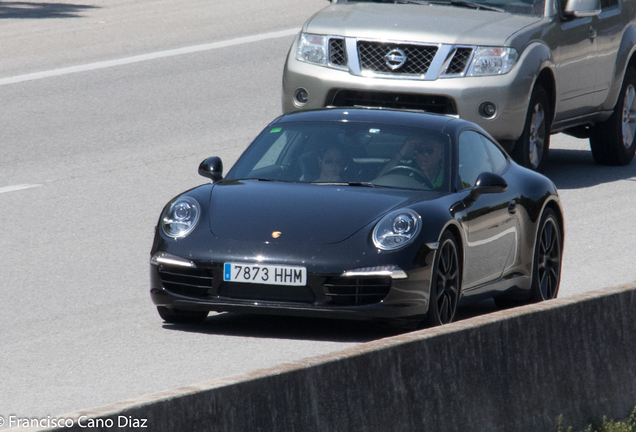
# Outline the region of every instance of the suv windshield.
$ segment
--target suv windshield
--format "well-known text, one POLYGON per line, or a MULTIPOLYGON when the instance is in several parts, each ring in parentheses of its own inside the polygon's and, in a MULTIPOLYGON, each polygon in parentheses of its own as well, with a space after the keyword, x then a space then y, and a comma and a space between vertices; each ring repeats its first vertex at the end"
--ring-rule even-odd
POLYGON ((450 7, 461 7, 474 9, 495 11, 537 16, 544 16, 545 0, 429 0, 340 0, 339 3, 364 3, 364 2, 401 4, 440 5, 447 5, 450 7))
POLYGON ((246 180, 277 181, 330 184, 344 184, 353 186, 384 187, 444 191, 450 190, 449 159, 450 139, 448 135, 428 129, 370 123, 335 122, 301 122, 279 123, 268 128, 254 141, 227 175, 226 180, 246 180))

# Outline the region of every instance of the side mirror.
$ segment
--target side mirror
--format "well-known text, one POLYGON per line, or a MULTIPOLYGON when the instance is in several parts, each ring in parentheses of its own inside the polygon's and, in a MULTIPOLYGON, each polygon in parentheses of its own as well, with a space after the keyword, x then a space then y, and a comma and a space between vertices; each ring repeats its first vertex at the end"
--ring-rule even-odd
POLYGON ((485 193, 501 193, 507 190, 508 185, 504 178, 496 174, 488 172, 483 172, 478 177, 469 195, 474 201, 481 195, 485 193))
POLYGON ((600 0, 568 0, 566 4, 565 9, 563 13, 566 18, 593 17, 599 15, 601 11, 601 7, 600 0))
POLYGON ((223 165, 221 159, 218 157, 209 157, 200 163, 198 170, 199 174, 204 177, 209 178, 214 182, 219 181, 223 179, 223 165))

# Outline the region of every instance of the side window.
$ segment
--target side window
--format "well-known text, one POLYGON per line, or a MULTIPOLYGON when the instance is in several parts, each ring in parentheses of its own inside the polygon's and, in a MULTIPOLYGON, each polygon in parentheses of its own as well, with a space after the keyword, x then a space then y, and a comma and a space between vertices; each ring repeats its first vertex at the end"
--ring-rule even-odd
POLYGON ((481 135, 472 131, 466 131, 461 134, 459 140, 459 164, 460 188, 464 189, 474 186, 478 176, 484 171, 493 172, 489 159, 489 156, 487 152, 481 135))
POLYGON ((498 174, 502 173, 507 166, 507 158, 505 154, 500 150, 500 148, 487 138, 480 134, 488 153, 490 157, 490 160, 494 173, 498 174))
MULTIPOLYGON (((610 8, 618 5, 618 0, 600 0, 600 5, 602 10, 608 9, 610 8)), ((560 0, 561 8, 561 10, 562 14, 565 10, 566 6, 568 0, 560 0)))
POLYGON ((601 0, 601 9, 607 9, 618 5, 618 0, 601 0))

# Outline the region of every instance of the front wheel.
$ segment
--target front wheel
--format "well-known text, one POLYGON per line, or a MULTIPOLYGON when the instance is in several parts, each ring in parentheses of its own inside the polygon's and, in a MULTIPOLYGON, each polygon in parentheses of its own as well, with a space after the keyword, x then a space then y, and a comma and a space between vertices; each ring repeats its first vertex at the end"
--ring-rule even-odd
POLYGON ((458 250, 454 236, 450 232, 446 232, 442 237, 436 255, 434 262, 432 280, 430 292, 429 309, 426 316, 425 323, 428 326, 435 326, 452 323, 457 309, 461 288, 461 275, 459 263, 458 250))
POLYGON ((532 91, 523 133, 515 145, 513 152, 514 159, 523 166, 538 172, 542 172, 544 170, 548 154, 550 142, 550 133, 552 118, 552 110, 549 97, 547 91, 538 83, 532 91))
POLYGON ((163 306, 157 306, 157 310, 160 316, 164 321, 168 323, 191 324, 203 322, 208 316, 208 311, 191 311, 185 310, 173 309, 163 306))
POLYGON ((590 128, 590 145, 595 162, 602 165, 624 166, 630 163, 636 152, 636 142, 634 138, 636 134, 636 69, 629 67, 626 72, 620 94, 613 113, 609 119, 590 128))

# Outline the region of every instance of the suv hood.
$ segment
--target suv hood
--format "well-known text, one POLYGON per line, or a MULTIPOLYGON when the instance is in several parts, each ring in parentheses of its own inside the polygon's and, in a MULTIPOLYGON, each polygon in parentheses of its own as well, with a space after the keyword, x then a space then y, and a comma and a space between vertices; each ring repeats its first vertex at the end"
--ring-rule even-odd
POLYGON ((469 45, 504 45, 510 36, 521 29, 543 19, 538 17, 464 8, 451 6, 373 3, 353 3, 355 4, 332 5, 317 14, 305 24, 304 31, 310 33, 373 39, 384 39, 430 43, 462 44, 469 45))
POLYGON ((395 207, 406 204, 415 194, 411 191, 383 190, 371 188, 330 185, 320 185, 243 180, 221 182, 212 188, 210 200, 210 227, 213 234, 220 238, 261 243, 296 244, 325 244, 341 242, 372 222, 377 218, 395 207), (283 233, 277 238, 271 237, 274 230, 283 233))

